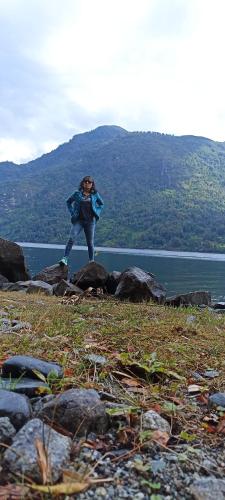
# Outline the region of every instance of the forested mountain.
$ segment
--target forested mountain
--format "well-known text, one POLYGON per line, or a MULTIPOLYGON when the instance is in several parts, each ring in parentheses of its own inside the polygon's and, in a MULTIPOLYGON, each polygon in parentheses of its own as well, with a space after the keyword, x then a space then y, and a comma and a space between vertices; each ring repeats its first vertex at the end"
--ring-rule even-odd
POLYGON ((201 251, 218 251, 225 252, 225 142, 219 143, 202 137, 188 136, 179 137, 151 132, 129 132, 117 126, 102 126, 92 131, 74 136, 69 142, 60 146, 54 151, 24 165, 18 165, 8 162, 0 163, 0 236, 17 241, 64 243, 67 238, 70 225, 70 218, 64 201, 76 189, 83 175, 94 175, 98 189, 105 201, 105 208, 96 231, 96 243, 105 246, 113 246, 201 251))

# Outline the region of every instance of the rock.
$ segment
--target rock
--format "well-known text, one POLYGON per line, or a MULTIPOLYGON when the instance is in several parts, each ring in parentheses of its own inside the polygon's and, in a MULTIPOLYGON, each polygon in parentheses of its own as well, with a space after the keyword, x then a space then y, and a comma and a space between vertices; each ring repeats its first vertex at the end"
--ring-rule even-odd
POLYGON ((117 297, 121 300, 127 299, 133 302, 139 302, 148 300, 152 299, 159 303, 163 303, 165 298, 166 294, 165 290, 161 284, 157 283, 150 273, 147 273, 143 270, 139 268, 135 267, 131 267, 126 270, 121 274, 120 278, 119 283, 116 290, 115 295, 117 297))
POLYGON ((54 372, 55 376, 59 378, 63 378, 63 371, 61 367, 56 363, 50 362, 29 356, 16 355, 3 362, 2 368, 2 377, 8 377, 10 376, 14 378, 22 376, 27 376, 33 379, 39 379, 34 371, 39 371, 46 379, 50 373, 54 372))
POLYGON ((119 282, 120 277, 122 272, 114 271, 113 272, 109 274, 106 284, 106 288, 108 293, 114 295, 119 282))
POLYGON ((21 280, 29 280, 30 276, 25 265, 24 257, 22 249, 19 245, 13 242, 0 238, 0 273, 5 277, 11 282, 15 282, 21 280))
POLYGON ((225 408, 225 393, 216 393, 214 394, 209 396, 208 401, 209 406, 212 407, 214 406, 215 407, 219 406, 225 408))
POLYGON ((55 264, 55 265, 48 267, 45 268, 37 274, 32 278, 35 281, 42 281, 47 283, 51 285, 58 283, 62 280, 67 280, 68 274, 68 266, 60 266, 59 264, 55 264))
POLYGON ((0 286, 1 288, 1 284, 6 283, 10 282, 9 281, 6 277, 1 274, 0 275, 0 286))
POLYGON ((213 308, 215 309, 219 309, 217 310, 221 309, 225 309, 225 302, 218 302, 214 304, 213 303, 213 308))
POLYGON ((21 330, 22 329, 26 329, 31 330, 32 326, 29 322, 15 321, 16 320, 12 321, 12 326, 11 328, 12 332, 21 330))
POLYGON ((5 390, 12 391, 18 393, 24 394, 29 397, 32 397, 38 394, 46 394, 50 389, 48 384, 41 381, 41 380, 37 381, 33 379, 27 378, 18 379, 16 378, 4 378, 0 377, 0 387, 5 390))
POLYGON ((191 324, 196 321, 196 316, 192 315, 189 315, 186 320, 187 325, 188 324, 191 324))
POLYGON ((211 301, 211 296, 209 292, 203 291, 197 291, 193 292, 189 292, 191 293, 176 295, 178 296, 169 297, 166 299, 165 304, 166 305, 177 307, 182 306, 195 306, 206 305, 210 305, 211 301))
POLYGON ((52 295, 53 293, 53 289, 51 285, 42 281, 35 281, 29 280, 27 281, 18 281, 14 283, 6 283, 2 285, 1 289, 4 291, 23 291, 29 293, 39 292, 41 291, 45 293, 47 295, 52 295))
POLYGON ((105 356, 97 355, 93 354, 89 354, 87 355, 83 358, 91 363, 91 364, 102 365, 102 366, 106 364, 107 362, 107 358, 106 360, 105 356))
POLYGON ((80 287, 81 289, 85 290, 90 287, 97 288, 104 288, 106 284, 109 275, 103 266, 95 262, 90 262, 85 266, 81 268, 78 272, 74 274, 73 280, 73 284, 80 287))
POLYGON ((29 294, 33 293, 37 293, 41 292, 45 294, 46 295, 53 295, 53 287, 49 284, 43 281, 38 281, 31 281, 30 282, 27 288, 26 292, 29 294))
POLYGON ((38 417, 40 412, 45 404, 55 398, 55 395, 53 394, 49 394, 41 397, 35 397, 30 400, 32 406, 33 414, 34 417, 38 417))
POLYGON ((79 436, 84 435, 90 432, 103 433, 105 432, 108 426, 108 418, 106 414, 104 405, 101 401, 96 391, 89 389, 70 389, 55 398, 44 406, 40 414, 40 418, 47 419, 50 421, 54 421, 61 426, 73 433, 79 436))
POLYGON ((190 492, 194 500, 224 500, 225 496, 225 480, 212 477, 203 477, 196 480, 190 486, 190 492))
POLYGON ((39 465, 39 458, 37 450, 37 442, 43 444, 49 465, 48 482, 52 482, 55 483, 60 477, 62 473, 62 469, 68 465, 71 449, 72 442, 71 439, 60 434, 38 419, 31 419, 17 434, 10 448, 6 450, 3 460, 3 466, 8 469, 13 473, 23 476, 28 476, 31 480, 39 483, 43 482, 42 474, 39 465))
POLYGON ((142 421, 142 426, 144 430, 158 430, 169 433, 170 435, 170 427, 169 423, 156 412, 152 410, 149 410, 143 414, 142 421))
POLYGON ((69 282, 65 280, 61 280, 60 282, 54 285, 53 290, 55 295, 58 296, 65 296, 78 295, 83 293, 83 290, 70 282, 69 282))
POLYGON ((27 397, 23 395, 14 393, 9 391, 0 389, 0 417, 8 417, 16 429, 17 430, 21 428, 27 421, 31 416, 31 406, 29 401, 27 397))
POLYGON ((0 451, 1 450, 5 448, 2 446, 1 445, 3 444, 7 444, 7 445, 11 444, 11 442, 16 433, 15 427, 12 425, 8 417, 0 417, 0 451))
POLYGON ((219 372, 216 370, 206 370, 206 371, 202 373, 203 377, 205 377, 211 379, 212 379, 219 376, 219 372))

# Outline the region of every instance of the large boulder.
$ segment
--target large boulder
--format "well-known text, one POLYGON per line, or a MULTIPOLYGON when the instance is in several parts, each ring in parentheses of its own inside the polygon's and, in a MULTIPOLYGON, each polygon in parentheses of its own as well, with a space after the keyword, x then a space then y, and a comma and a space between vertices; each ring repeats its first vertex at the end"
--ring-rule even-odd
POLYGON ((61 280, 61 281, 53 286, 53 290, 55 295, 58 296, 64 296, 79 295, 84 293, 82 289, 76 286, 70 282, 65 280, 61 280))
POLYGON ((72 281, 75 285, 84 290, 90 287, 97 288, 104 288, 106 284, 109 274, 101 264, 94 262, 90 262, 85 266, 80 269, 77 273, 75 273, 72 281))
POLYGON ((68 467, 72 443, 72 440, 68 437, 60 434, 40 420, 35 418, 26 423, 23 427, 16 435, 10 448, 7 449, 4 455, 3 462, 4 467, 8 469, 13 473, 23 477, 24 475, 36 482, 42 483, 43 479, 42 473, 42 469, 40 465, 40 457, 41 451, 43 448, 50 468, 46 467, 45 470, 47 477, 47 482, 56 482, 62 474, 62 469, 68 467))
POLYGON ((137 267, 130 267, 121 274, 118 285, 116 289, 115 296, 122 300, 129 300, 133 302, 149 301, 151 299, 159 303, 163 303, 165 299, 166 292, 163 286, 156 281, 154 276, 137 267))
POLYGON ((38 416, 49 422, 54 422, 69 431, 78 436, 86 435, 90 432, 94 432, 102 434, 107 430, 108 424, 108 418, 106 413, 104 404, 101 401, 97 392, 91 389, 70 389, 59 395, 44 405, 38 416))
POLYGON ((50 284, 51 285, 58 283, 62 280, 67 280, 68 274, 68 266, 61 266, 60 264, 56 264, 49 267, 46 267, 33 277, 33 280, 42 281, 43 281, 50 284))
POLYGON ((177 307, 182 306, 194 306, 207 305, 207 306, 211 304, 211 296, 209 292, 205 291, 194 291, 196 292, 185 293, 187 294, 182 294, 170 297, 167 298, 165 304, 169 306, 177 307))
POLYGON ((10 282, 9 281, 6 277, 1 274, 0 275, 0 288, 2 284, 10 282))
POLYGON ((13 242, 0 238, 0 273, 7 278, 10 282, 14 282, 22 280, 24 281, 30 279, 30 276, 25 264, 23 252, 20 246, 13 242))

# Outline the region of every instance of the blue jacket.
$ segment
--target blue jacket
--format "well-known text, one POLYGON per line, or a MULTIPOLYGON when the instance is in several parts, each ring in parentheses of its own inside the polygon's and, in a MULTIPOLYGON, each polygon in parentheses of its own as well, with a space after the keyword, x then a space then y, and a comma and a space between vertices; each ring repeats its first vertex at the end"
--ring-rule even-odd
MULTIPOLYGON (((70 213, 73 218, 73 223, 74 223, 79 219, 80 211, 80 204, 82 197, 82 192, 80 191, 75 191, 66 201, 68 209, 70 213)), ((104 205, 103 201, 101 197, 98 192, 96 192, 91 194, 91 197, 92 209, 97 221, 99 219, 101 211, 104 205)))

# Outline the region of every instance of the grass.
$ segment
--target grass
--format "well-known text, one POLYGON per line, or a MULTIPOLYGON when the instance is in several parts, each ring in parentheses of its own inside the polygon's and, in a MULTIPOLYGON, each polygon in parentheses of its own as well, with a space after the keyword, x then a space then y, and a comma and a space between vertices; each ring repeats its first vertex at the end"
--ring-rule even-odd
POLYGON ((188 384, 199 383, 192 379, 191 372, 196 371, 200 372, 210 368, 219 370, 219 377, 200 383, 203 393, 225 391, 224 362, 225 316, 212 313, 206 309, 183 308, 177 309, 149 303, 136 304, 121 302, 111 299, 85 298, 75 303, 71 300, 42 296, 0 292, 1 309, 7 310, 11 318, 31 323, 32 327, 31 331, 25 330, 11 334, 1 334, 0 355, 1 360, 17 354, 24 354, 59 362, 64 367, 65 377, 61 383, 53 387, 56 392, 72 387, 91 387, 111 393, 120 402, 146 409, 160 405, 160 411, 165 415, 170 414, 182 423, 180 427, 189 432, 202 432, 201 419, 199 409, 187 395, 188 384), (92 353, 106 356, 107 361, 104 366, 94 366, 85 360, 85 355, 92 353), (187 422, 186 413, 193 416, 187 422), (190 316, 194 316, 194 321, 190 321, 190 316))

